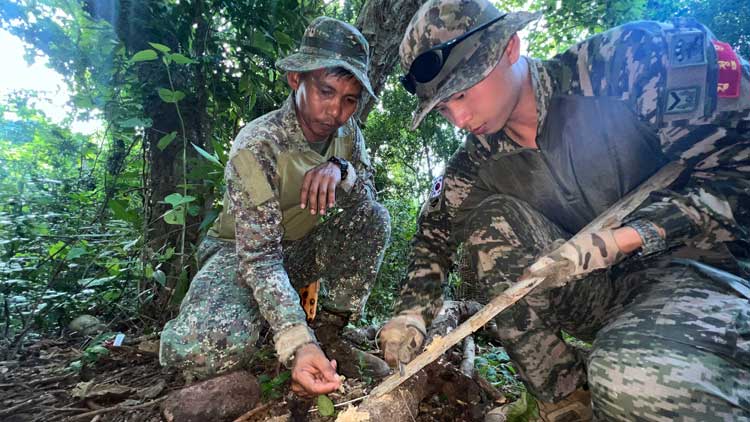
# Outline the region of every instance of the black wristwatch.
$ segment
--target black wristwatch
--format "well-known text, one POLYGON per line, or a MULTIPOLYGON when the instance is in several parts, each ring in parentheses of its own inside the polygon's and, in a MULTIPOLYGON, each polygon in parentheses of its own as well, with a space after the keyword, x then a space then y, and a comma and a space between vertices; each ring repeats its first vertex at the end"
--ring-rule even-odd
POLYGON ((345 160, 341 158, 339 158, 335 156, 331 156, 327 161, 335 164, 340 168, 341 176, 341 180, 345 180, 347 178, 348 174, 349 165, 348 161, 345 160))

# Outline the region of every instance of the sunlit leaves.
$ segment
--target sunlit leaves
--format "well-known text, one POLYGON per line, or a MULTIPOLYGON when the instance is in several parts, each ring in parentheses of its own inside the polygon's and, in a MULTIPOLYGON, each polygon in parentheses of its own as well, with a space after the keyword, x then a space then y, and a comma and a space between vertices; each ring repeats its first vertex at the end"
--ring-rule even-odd
POLYGON ((155 49, 163 53, 167 53, 171 50, 168 46, 158 43, 153 42, 149 42, 148 44, 155 49))
POLYGON ((197 145, 193 143, 192 145, 197 152, 203 157, 208 160, 212 163, 222 168, 223 168, 223 165, 216 154, 212 154, 208 152, 202 148, 197 145))
POLYGON ((195 61, 179 53, 173 53, 168 56, 171 60, 177 64, 182 65, 195 63, 193 62, 195 61))
POLYGON ((185 98, 184 92, 177 90, 172 90, 164 88, 158 88, 157 92, 162 101, 169 103, 176 103, 185 98))
POLYGON ((149 61, 154 60, 158 58, 157 52, 151 49, 145 49, 147 50, 142 50, 133 55, 131 62, 138 62, 149 61))
POLYGON ((173 131, 165 135, 160 138, 157 144, 157 147, 162 151, 170 145, 173 140, 177 137, 177 131, 173 131))

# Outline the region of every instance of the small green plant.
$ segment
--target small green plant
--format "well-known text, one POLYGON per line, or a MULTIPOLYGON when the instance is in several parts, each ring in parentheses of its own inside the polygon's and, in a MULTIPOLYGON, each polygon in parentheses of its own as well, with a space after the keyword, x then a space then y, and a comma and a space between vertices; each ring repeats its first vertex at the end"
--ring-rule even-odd
POLYGON ((265 374, 260 375, 258 379, 260 384, 261 391, 261 395, 264 401, 276 399, 282 396, 281 388, 287 383, 291 377, 291 371, 285 371, 272 378, 269 375, 265 374))
POLYGON ((502 390, 508 393, 513 397, 518 397, 523 393, 525 389, 523 385, 516 377, 517 372, 510 361, 510 358, 505 350, 499 347, 491 347, 489 351, 476 358, 475 363, 475 367, 479 375, 486 379, 495 386, 502 387, 502 390))
POLYGON ((317 397, 316 404, 318 409, 318 413, 322 416, 326 417, 333 416, 335 412, 334 402, 326 395, 320 395, 317 397))
POLYGON ((108 333, 103 333, 97 336, 84 350, 80 358, 70 363, 69 368, 79 373, 88 366, 94 365, 102 358, 109 355, 110 350, 103 346, 103 343, 107 340, 111 339, 115 334, 110 332, 108 333))

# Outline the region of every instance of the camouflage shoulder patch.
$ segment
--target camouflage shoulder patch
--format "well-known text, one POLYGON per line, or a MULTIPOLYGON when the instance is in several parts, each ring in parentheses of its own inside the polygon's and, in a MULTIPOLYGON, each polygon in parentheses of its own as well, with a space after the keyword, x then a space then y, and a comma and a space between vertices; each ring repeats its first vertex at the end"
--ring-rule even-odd
POLYGON ((273 190, 269 183, 266 175, 257 159, 251 151, 244 149, 239 151, 230 161, 240 179, 240 184, 248 193, 254 206, 261 205, 274 197, 273 190))
POLYGON ((691 87, 687 88, 683 88, 671 89, 667 91, 667 96, 664 113, 667 114, 676 114, 689 113, 694 111, 697 109, 699 101, 700 91, 700 87, 691 87))
POLYGON ((665 31, 667 46, 667 68, 665 96, 661 101, 661 115, 664 122, 702 117, 705 113, 710 111, 706 109, 712 102, 707 89, 708 73, 707 53, 708 45, 706 32, 700 28, 679 26, 665 31))

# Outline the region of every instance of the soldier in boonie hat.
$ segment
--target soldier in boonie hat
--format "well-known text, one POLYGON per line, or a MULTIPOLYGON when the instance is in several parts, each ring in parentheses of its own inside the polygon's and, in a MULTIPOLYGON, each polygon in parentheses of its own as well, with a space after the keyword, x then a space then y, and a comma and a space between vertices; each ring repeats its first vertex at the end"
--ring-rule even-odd
POLYGON ((367 40, 356 28, 349 24, 329 17, 317 17, 306 29, 298 51, 276 62, 277 68, 290 72, 306 72, 318 69, 341 67, 352 73, 372 97, 376 97, 368 78, 369 62, 369 46, 367 40))
POLYGON ((401 82, 408 91, 418 97, 420 102, 412 122, 412 127, 416 128, 428 112, 455 93, 468 89, 486 77, 496 65, 510 37, 530 22, 539 18, 541 14, 522 11, 503 13, 486 0, 442 0, 425 3, 416 13, 408 26, 400 47, 401 66, 407 73, 401 77, 401 82))
MULTIPOLYGON (((390 371, 386 362, 357 348, 340 336, 345 326, 362 315, 384 255, 390 232, 389 211, 377 201, 373 169, 362 132, 354 116, 365 90, 375 96, 368 78, 369 50, 367 41, 355 27, 331 18, 321 17, 311 21, 296 52, 276 63, 284 72, 292 92, 279 108, 254 119, 239 131, 228 154, 225 172, 226 187, 222 211, 199 247, 200 268, 192 280, 177 317, 165 324, 160 340, 160 364, 181 369, 191 377, 202 379, 216 376, 219 392, 228 396, 243 386, 228 374, 253 359, 264 320, 271 327, 277 358, 291 370, 291 391, 303 397, 333 392, 342 385, 338 373, 351 377, 382 377, 390 371), (335 206, 337 213, 324 220, 319 217, 335 206)), ((186 397, 200 396, 201 390, 193 389, 186 397)), ((220 414, 209 407, 204 414, 220 414)))

